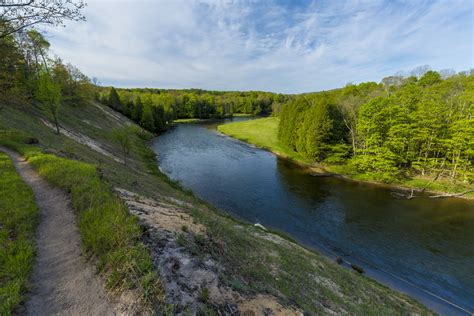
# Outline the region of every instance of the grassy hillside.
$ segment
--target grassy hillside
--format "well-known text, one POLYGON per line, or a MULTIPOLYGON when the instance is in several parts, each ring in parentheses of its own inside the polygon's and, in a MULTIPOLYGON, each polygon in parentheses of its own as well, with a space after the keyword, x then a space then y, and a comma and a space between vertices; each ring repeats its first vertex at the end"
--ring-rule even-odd
MULTIPOLYGON (((160 280, 156 279, 150 268, 148 251, 139 240, 149 233, 137 229, 137 221, 132 217, 126 215, 126 209, 112 192, 111 187, 119 187, 170 205, 191 217, 193 222, 203 226, 203 232, 193 231, 184 226, 175 236, 182 250, 195 257, 203 266, 209 258, 218 264, 219 284, 248 297, 255 297, 259 294, 271 295, 284 305, 292 305, 299 309, 314 314, 333 313, 368 314, 404 314, 411 313, 430 314, 428 310, 415 301, 353 271, 345 269, 323 256, 298 246, 289 239, 236 220, 220 212, 181 189, 159 172, 153 154, 146 146, 151 136, 122 116, 99 104, 90 104, 82 106, 63 106, 60 120, 64 129, 62 135, 58 135, 41 120, 46 120, 41 110, 34 107, 19 108, 5 107, 0 114, 0 143, 11 147, 26 155, 30 161, 47 180, 71 193, 78 216, 85 249, 98 259, 99 268, 107 274, 110 288, 130 288, 140 291, 144 299, 152 301, 161 295, 160 280), (131 146, 127 164, 122 163, 122 148, 113 135, 113 129, 128 127, 135 132, 130 132, 131 146), (39 145, 24 144, 33 137, 38 139, 39 145)), ((201 287, 198 300, 206 313, 223 312, 214 300, 214 293, 201 287)))
MULTIPOLYGON (((377 182, 377 179, 367 174, 358 173, 350 164, 343 164, 333 165, 325 163, 315 163, 305 158, 300 154, 281 143, 278 139, 278 128, 279 120, 276 116, 248 121, 232 123, 218 126, 218 130, 223 133, 230 136, 273 152, 278 155, 312 167, 319 171, 324 171, 336 174, 341 174, 353 179, 364 181, 377 182)), ((474 188, 466 184, 454 183, 450 181, 432 181, 432 177, 416 177, 414 178, 398 179, 391 184, 409 188, 422 189, 435 192, 458 193, 474 188)), ((474 192, 463 195, 467 198, 474 198, 474 192)))
MULTIPOLYGON (((28 143, 43 142, 42 136, 46 136, 49 132, 42 127, 37 126, 39 132, 35 134, 16 128, 7 128, 3 125, 0 131, 0 144, 10 147, 23 155, 42 177, 52 184, 70 193, 73 206, 77 213, 79 229, 85 254, 96 262, 98 270, 105 276, 107 285, 110 290, 121 292, 125 290, 133 290, 136 299, 142 310, 147 309, 163 301, 162 288, 148 252, 140 241, 141 229, 135 217, 130 216, 121 200, 112 192, 110 184, 102 179, 101 171, 96 165, 69 158, 76 158, 74 152, 81 150, 72 146, 79 144, 70 143, 66 141, 62 150, 51 147, 28 145, 28 143)), ((29 116, 24 116, 31 127, 36 123, 29 116)), ((12 189, 17 191, 18 199, 22 201, 20 188, 12 189)), ((11 118, 18 118, 16 114, 13 110, 11 118)), ((27 187, 27 192, 32 191, 27 187)), ((112 155, 109 159, 114 160, 112 155)))

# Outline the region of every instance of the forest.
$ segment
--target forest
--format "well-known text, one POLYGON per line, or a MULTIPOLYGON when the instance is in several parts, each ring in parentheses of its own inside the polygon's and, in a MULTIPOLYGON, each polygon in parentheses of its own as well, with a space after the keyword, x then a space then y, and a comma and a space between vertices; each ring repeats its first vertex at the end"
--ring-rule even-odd
POLYGON ((379 180, 390 182, 398 177, 417 175, 436 178, 447 177, 472 184, 474 177, 474 73, 463 72, 443 78, 438 72, 428 71, 421 76, 402 77, 398 76, 387 77, 379 84, 372 82, 348 85, 342 89, 296 96, 281 109, 278 133, 279 140, 307 158, 320 162, 331 164, 344 164, 356 172, 368 174, 379 180))
POLYGON ((198 89, 175 90, 155 89, 117 89, 112 87, 103 89, 98 95, 99 101, 122 113, 148 130, 157 133, 164 131, 173 120, 194 118, 198 119, 221 118, 230 117, 235 113, 258 115, 268 115, 273 111, 277 111, 289 99, 287 95, 256 91, 240 92, 207 91, 198 89))

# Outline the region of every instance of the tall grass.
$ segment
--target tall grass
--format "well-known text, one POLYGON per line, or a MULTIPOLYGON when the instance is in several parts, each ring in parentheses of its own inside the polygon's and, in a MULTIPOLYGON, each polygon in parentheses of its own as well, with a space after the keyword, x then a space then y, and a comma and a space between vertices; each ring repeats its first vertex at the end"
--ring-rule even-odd
POLYGON ((24 183, 16 171, 11 160, 7 155, 0 152, 0 315, 7 315, 11 314, 16 305, 20 303, 22 299, 22 295, 26 290, 28 281, 28 277, 32 267, 35 252, 34 249, 34 234, 37 223, 38 214, 32 190, 24 183))
POLYGON ((108 289, 120 291, 130 289, 137 291, 141 298, 141 305, 145 307, 151 307, 162 302, 164 298, 164 292, 158 275, 155 271, 151 258, 147 250, 140 240, 141 230, 136 217, 129 214, 126 207, 113 192, 111 186, 101 178, 94 165, 58 157, 54 155, 42 153, 37 147, 24 144, 26 133, 16 137, 3 138, 2 135, 12 136, 13 132, 4 130, 0 135, 0 143, 10 147, 24 155, 32 166, 38 171, 39 175, 52 184, 70 193, 73 206, 76 212, 83 248, 86 253, 97 260, 99 271, 105 273, 108 289))

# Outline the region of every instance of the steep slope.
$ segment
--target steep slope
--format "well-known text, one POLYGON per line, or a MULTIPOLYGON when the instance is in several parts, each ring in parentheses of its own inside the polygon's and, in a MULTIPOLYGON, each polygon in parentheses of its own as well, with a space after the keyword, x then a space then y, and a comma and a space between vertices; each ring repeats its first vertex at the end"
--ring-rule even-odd
POLYGON ((0 117, 0 142, 8 143, 13 130, 25 132, 39 140, 38 147, 44 152, 96 165, 102 178, 114 187, 131 212, 139 218, 143 233, 141 239, 151 253, 156 270, 160 272, 163 285, 166 291, 166 304, 160 312, 181 313, 187 312, 222 313, 251 312, 262 315, 271 312, 285 314, 311 313, 390 314, 408 313, 429 314, 428 310, 413 300, 352 271, 346 270, 322 256, 298 245, 286 238, 233 219, 194 197, 169 180, 158 171, 154 155, 146 146, 146 139, 150 139, 150 135, 122 116, 99 104, 93 103, 82 107, 63 106, 61 115, 62 135, 56 135, 39 108, 3 108, 0 117), (131 149, 125 165, 122 150, 113 135, 113 129, 130 127, 131 149))

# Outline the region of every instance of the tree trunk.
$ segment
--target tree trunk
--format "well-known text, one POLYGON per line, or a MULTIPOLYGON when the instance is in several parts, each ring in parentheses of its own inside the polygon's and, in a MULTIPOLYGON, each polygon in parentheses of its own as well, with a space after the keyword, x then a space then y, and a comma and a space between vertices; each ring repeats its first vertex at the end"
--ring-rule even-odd
POLYGON ((56 129, 56 132, 59 136, 60 134, 60 129, 57 117, 57 115, 53 113, 53 117, 56 129))

